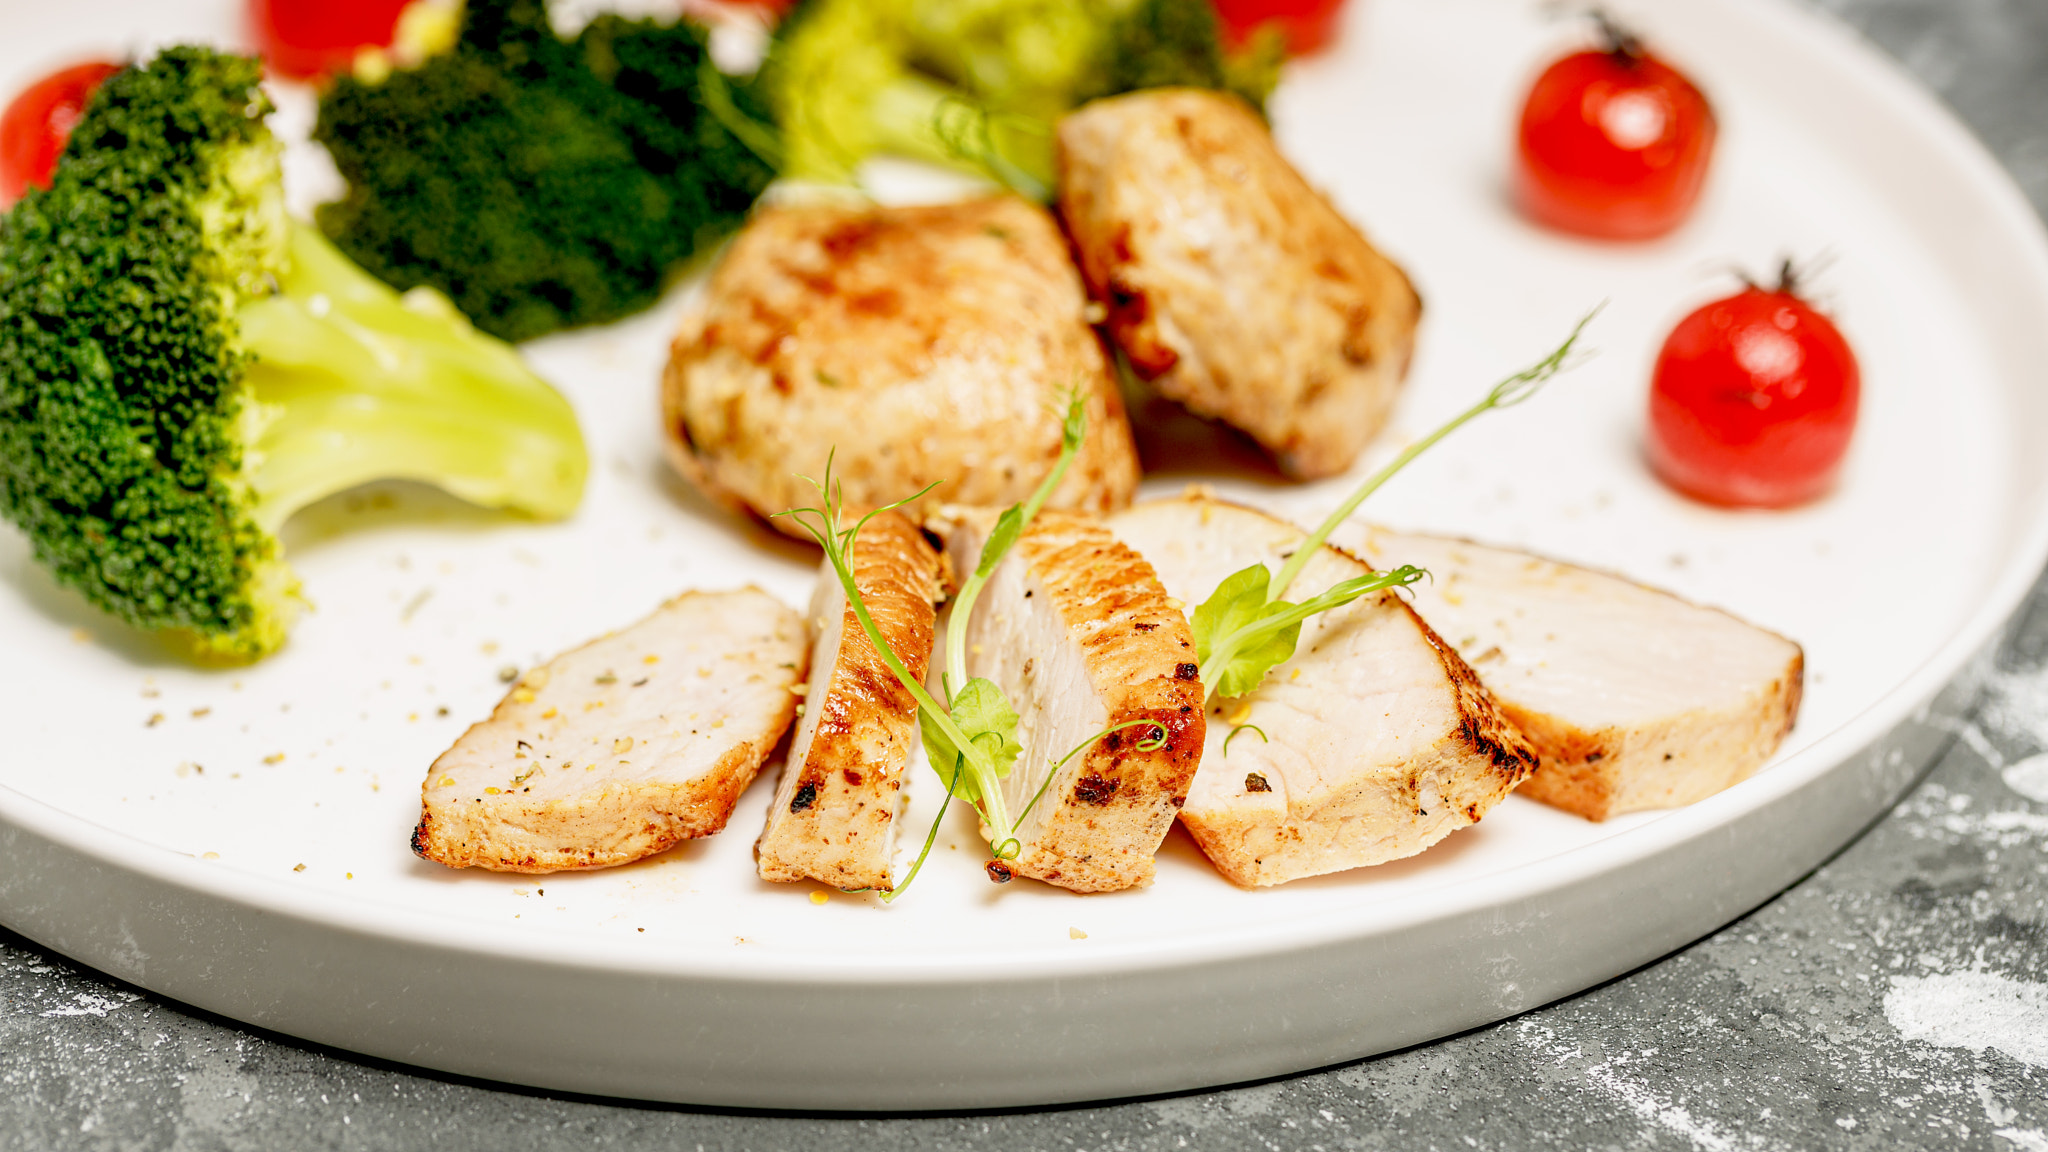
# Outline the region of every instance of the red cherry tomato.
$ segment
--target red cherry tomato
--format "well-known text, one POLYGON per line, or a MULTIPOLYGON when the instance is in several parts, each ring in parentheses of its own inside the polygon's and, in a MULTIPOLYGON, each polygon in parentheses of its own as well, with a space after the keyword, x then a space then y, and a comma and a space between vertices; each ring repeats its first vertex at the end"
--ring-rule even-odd
POLYGON ((1515 179, 1517 200, 1526 215, 1550 227, 1594 237, 1629 240, 1655 237, 1676 228, 1690 214, 1704 183, 1716 135, 1716 121, 1707 99, 1684 75, 1644 50, 1638 41, 1602 19, 1609 48, 1572 54, 1552 64, 1535 82, 1522 111, 1515 179))
POLYGON ((1335 35, 1337 14, 1344 0, 1212 0, 1226 40, 1239 45, 1268 23, 1277 24, 1284 37, 1289 55, 1309 54, 1326 46, 1335 35))
POLYGON ((47 188, 57 160, 94 90, 120 67, 114 63, 95 61, 62 69, 39 80, 15 98, 0 115, 0 209, 11 207, 31 186, 47 188))
POLYGON ((399 16, 410 0, 250 0, 249 14, 258 47, 270 69, 283 76, 306 79, 349 69, 360 48, 389 46, 393 38, 399 16))
POLYGON ((1859 403, 1860 379, 1856 356, 1833 323, 1794 294, 1789 273, 1778 289, 1752 288, 1700 308, 1681 321, 1667 339, 1657 360, 1650 396, 1647 453, 1654 471, 1675 489, 1708 502, 1734 506, 1783 507, 1815 499, 1832 486, 1853 432, 1859 403))

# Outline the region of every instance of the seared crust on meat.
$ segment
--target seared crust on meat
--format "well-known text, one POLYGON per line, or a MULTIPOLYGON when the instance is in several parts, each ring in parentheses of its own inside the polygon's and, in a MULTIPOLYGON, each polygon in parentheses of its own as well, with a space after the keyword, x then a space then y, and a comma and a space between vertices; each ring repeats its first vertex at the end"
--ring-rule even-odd
POLYGON ((765 207, 756 214, 714 271, 705 301, 682 325, 664 378, 663 402, 671 459, 683 474, 718 500, 765 515, 810 503, 814 494, 799 476, 821 477, 830 451, 849 505, 881 506, 939 482, 924 508, 945 500, 999 506, 1025 499, 1058 458, 1066 396, 1077 389, 1087 400, 1088 438, 1051 504, 1105 511, 1126 505, 1138 479, 1137 459, 1119 394, 1100 340, 1086 320, 1087 301, 1061 232, 1047 212, 1012 195, 916 208, 825 205, 765 207))
POLYGON ((1417 607, 1451 636, 1541 755, 1540 766, 1520 793, 1597 821, 1625 812, 1681 806, 1717 793, 1748 777, 1768 760, 1795 722, 1803 688, 1803 653, 1796 643, 1733 617, 1624 578, 1516 551, 1449 538, 1371 528, 1346 531, 1367 559, 1382 566, 1410 563, 1430 568, 1435 579, 1416 588, 1417 607))
MULTIPOLYGON (((1044 510, 1034 519, 976 604, 974 621, 951 621, 948 627, 969 627, 968 674, 993 679, 1019 711, 1022 754, 1004 790, 1012 814, 1040 796, 1018 828, 1023 850, 1011 864, 1014 872, 1083 893, 1117 890, 1151 883, 1156 852, 1180 809, 1201 756, 1206 727, 1192 634, 1148 563, 1092 515, 1044 510), (1101 737, 1046 781, 1045 769, 1097 731, 1136 721, 1144 723, 1101 737)), ((955 569, 970 572, 995 521, 994 511, 947 508, 940 513, 955 569)))
POLYGON ((1344 472, 1385 422, 1408 364, 1422 304, 1407 278, 1287 162, 1252 109, 1233 96, 1206 90, 1153 89, 1093 102, 1063 119, 1058 128, 1060 207, 1090 291, 1107 307, 1109 331, 1135 368, 1165 396, 1250 433, 1294 476, 1312 478, 1344 472))
POLYGON ((685 593, 628 628, 572 650, 527 673, 484 721, 473 726, 434 762, 423 785, 422 815, 411 842, 415 853, 450 866, 533 873, 624 864, 723 829, 736 801, 792 720, 805 656, 800 618, 759 588, 723 593, 685 593))
MULTIPOLYGON (((1481 818, 1535 768, 1536 755, 1465 662, 1397 595, 1390 592, 1361 599, 1305 622, 1296 652, 1248 696, 1217 703, 1202 764, 1182 812, 1181 820, 1223 876, 1245 887, 1263 886, 1410 856, 1481 818), (1223 743, 1240 724, 1259 729, 1240 733, 1225 752, 1223 743)), ((1110 519, 1111 529, 1150 558, 1169 592, 1192 605, 1205 600, 1224 577, 1255 561, 1277 568, 1305 532, 1250 508, 1192 496, 1141 504, 1110 519)), ((1342 550, 1329 546, 1303 570, 1287 599, 1298 600, 1371 569, 1342 550)))
MULTIPOLYGON (((839 888, 891 890, 890 864, 899 796, 917 733, 916 701, 893 674, 865 634, 828 562, 821 569, 808 623, 813 637, 812 664, 804 714, 756 850, 759 876, 774 881, 816 880, 839 888)), ((880 634, 913 676, 924 679, 934 641, 938 556, 914 524, 893 510, 872 518, 858 535, 850 561, 856 585, 880 634)))

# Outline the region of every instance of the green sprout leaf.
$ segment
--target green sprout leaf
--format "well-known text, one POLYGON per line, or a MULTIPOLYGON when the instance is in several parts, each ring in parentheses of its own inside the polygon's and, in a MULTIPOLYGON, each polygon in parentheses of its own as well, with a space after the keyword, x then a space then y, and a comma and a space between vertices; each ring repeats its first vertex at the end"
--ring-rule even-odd
POLYGON ((1292 605, 1267 600, 1272 572, 1260 562, 1232 574, 1192 613, 1190 621, 1202 670, 1201 676, 1210 696, 1237 697, 1255 689, 1269 670, 1294 654, 1301 625, 1273 627, 1268 624, 1292 605))
POLYGON ((981 583, 985 583, 1001 560, 1020 537, 1025 523, 1022 505, 1012 505, 1002 512, 984 547, 973 576, 981 583))
POLYGON ((1302 624, 1311 617, 1342 606, 1374 592, 1411 585, 1427 575, 1426 571, 1409 565, 1387 572, 1374 572, 1346 580, 1299 604, 1282 601, 1261 602, 1267 591, 1269 571, 1262 565, 1253 565, 1227 578, 1212 597, 1197 609, 1191 621, 1208 698, 1243 696, 1258 688, 1270 671, 1294 654, 1302 624))
POLYGON ((944 728, 922 714, 920 720, 927 758, 950 791, 983 808, 993 798, 999 798, 998 781, 1008 776, 1023 749, 1015 738, 1020 718, 997 686, 984 677, 969 680, 950 700, 951 724, 982 754, 971 761, 944 728))

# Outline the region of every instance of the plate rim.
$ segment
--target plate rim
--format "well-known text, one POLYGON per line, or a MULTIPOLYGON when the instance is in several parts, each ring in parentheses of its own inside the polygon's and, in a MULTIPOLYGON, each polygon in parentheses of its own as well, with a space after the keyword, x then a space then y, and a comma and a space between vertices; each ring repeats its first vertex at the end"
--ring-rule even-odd
MULTIPOLYGON (((2004 566, 1963 623, 1900 681, 1813 743, 1722 793, 1594 842, 1479 877, 1264 925, 1255 933, 1218 929, 1177 937, 1172 943, 1107 941, 1086 950, 990 956, 964 948, 921 955, 758 953, 671 939, 642 957, 628 954, 609 938, 529 926, 519 929, 380 904, 370 898, 296 887, 279 878, 214 864, 123 834, 0 784, 0 831, 26 831, 103 864, 259 915, 282 917, 316 928, 373 935, 389 943, 428 948, 451 959, 505 955, 535 966, 737 984, 853 987, 962 985, 1114 976, 1256 959, 1393 934, 1430 922, 1516 904, 1661 855, 1715 834, 1834 773, 1856 770, 1856 758, 1926 706, 2004 627, 2048 564, 2048 480, 2023 489, 2015 476, 2007 485, 2014 504, 2009 520, 2028 529, 2011 541, 2004 566), (958 961, 972 954, 971 971, 958 961)), ((1726 6, 1854 74, 1860 89, 1882 98, 1878 112, 1896 119, 1898 129, 1944 157, 1960 186, 1988 209, 1989 226, 2010 244, 2005 257, 2048 304, 2048 227, 1975 133, 1901 65, 1827 12, 1778 0, 1724 0, 1726 6)))

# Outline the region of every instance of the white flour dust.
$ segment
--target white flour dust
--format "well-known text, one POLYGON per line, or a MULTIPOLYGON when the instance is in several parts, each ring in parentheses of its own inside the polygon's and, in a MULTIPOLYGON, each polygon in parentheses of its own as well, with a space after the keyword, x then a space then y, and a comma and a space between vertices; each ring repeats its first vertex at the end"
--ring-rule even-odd
POLYGON ((112 997, 83 993, 74 994, 72 1004, 59 1006, 39 1013, 43 1017, 86 1016, 104 1017, 110 1012, 142 999, 138 994, 126 992, 115 992, 112 997))
POLYGON ((1886 1017, 1904 1038, 1944 1047, 1968 1049, 1979 1052, 1993 1048, 2034 1067, 2048 1068, 2048 984, 2017 980, 1986 971, 1963 971, 1916 977, 1895 977, 1883 1003, 1886 1017))
POLYGON ((2001 774, 2007 786, 2029 800, 2040 803, 2048 803, 2048 754, 2037 754, 2006 767, 2001 774))
POLYGON ((1728 1131, 1704 1116, 1696 1116, 1678 1102, 1668 1100, 1624 1071, 1632 1059, 1625 1053, 1588 1065, 1584 1062, 1578 1042, 1560 1040, 1555 1030, 1526 1018, 1517 1025, 1523 1040, 1548 1056, 1555 1065, 1577 1065, 1581 1077, 1643 1120, 1687 1140, 1699 1152, 1736 1152, 1744 1148, 1765 1148, 1764 1139, 1753 1134, 1743 1137, 1728 1131))

